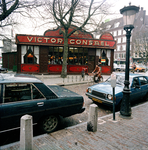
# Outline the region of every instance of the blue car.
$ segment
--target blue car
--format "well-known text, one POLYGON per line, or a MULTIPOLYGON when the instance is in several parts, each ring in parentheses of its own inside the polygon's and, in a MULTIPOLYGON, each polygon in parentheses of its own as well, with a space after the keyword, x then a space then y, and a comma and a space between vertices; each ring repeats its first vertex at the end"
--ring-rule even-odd
MULTIPOLYGON (((101 83, 88 87, 88 89, 86 91, 86 95, 94 102, 99 104, 99 103, 111 106, 113 105, 113 89, 111 86, 111 77, 109 77, 105 82, 101 83)), ((137 74, 130 74, 129 77, 130 84, 129 87, 131 91, 130 96, 130 100, 131 102, 134 101, 141 99, 143 99, 148 100, 148 77, 143 75, 137 74)), ((116 104, 115 102, 116 108, 120 109, 121 104, 123 97, 123 91, 125 78, 125 74, 123 73, 118 73, 120 74, 116 74, 116 81, 115 94, 115 98, 116 104)))

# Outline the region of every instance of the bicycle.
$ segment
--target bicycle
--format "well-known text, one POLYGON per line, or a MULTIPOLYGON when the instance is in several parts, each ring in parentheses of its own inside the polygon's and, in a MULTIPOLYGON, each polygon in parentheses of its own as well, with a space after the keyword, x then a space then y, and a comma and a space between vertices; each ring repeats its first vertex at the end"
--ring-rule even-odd
POLYGON ((93 80, 96 84, 97 83, 101 81, 103 81, 103 76, 102 75, 97 77, 96 76, 95 77, 96 73, 88 73, 89 76, 93 76, 93 80))

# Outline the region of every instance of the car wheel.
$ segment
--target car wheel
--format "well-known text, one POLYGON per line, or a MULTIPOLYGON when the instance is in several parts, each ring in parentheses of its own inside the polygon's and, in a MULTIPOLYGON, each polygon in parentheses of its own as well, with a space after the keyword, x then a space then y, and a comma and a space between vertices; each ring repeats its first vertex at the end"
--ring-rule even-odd
POLYGON ((42 132, 50 133, 56 130, 58 126, 59 122, 59 117, 58 117, 54 115, 52 115, 45 117, 40 123, 41 130, 44 131, 42 132))
POLYGON ((137 71, 138 72, 139 72, 138 68, 137 71))

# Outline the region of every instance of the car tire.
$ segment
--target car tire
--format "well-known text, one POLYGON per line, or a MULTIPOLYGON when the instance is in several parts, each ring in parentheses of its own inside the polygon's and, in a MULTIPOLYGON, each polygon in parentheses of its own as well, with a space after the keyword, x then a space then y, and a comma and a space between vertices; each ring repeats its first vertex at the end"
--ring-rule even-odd
POLYGON ((50 133, 56 130, 58 126, 59 122, 59 117, 55 115, 49 115, 51 116, 46 116, 45 119, 44 117, 40 123, 40 127, 42 131, 46 133, 50 133))

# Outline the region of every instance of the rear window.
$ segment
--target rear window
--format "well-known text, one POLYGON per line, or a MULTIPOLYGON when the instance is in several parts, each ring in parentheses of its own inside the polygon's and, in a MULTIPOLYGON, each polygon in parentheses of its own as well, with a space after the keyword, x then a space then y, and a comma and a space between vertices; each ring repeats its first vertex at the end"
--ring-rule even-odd
POLYGON ((34 83, 34 84, 43 94, 47 99, 57 98, 57 96, 52 92, 54 91, 52 91, 45 85, 41 83, 34 83))

